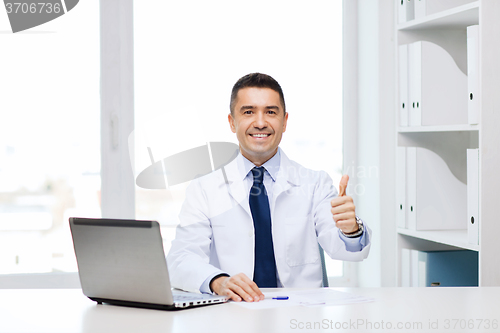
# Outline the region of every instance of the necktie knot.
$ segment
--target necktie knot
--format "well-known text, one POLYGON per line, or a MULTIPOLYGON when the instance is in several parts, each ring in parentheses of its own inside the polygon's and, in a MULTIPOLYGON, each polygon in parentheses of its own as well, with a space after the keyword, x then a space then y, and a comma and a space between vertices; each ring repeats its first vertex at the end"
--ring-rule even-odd
POLYGON ((251 170, 252 172, 254 181, 254 185, 256 183, 261 184, 259 183, 263 183, 263 180, 265 168, 263 167, 255 167, 251 170))

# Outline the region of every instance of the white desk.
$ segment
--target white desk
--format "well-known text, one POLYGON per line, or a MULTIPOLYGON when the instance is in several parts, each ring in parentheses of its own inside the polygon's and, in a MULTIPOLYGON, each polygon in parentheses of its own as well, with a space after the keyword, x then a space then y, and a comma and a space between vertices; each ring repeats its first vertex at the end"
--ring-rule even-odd
MULTIPOLYGON (((179 311, 165 311, 141 309, 104 305, 98 305, 84 297, 80 290, 0 290, 0 332, 145 332, 347 332, 370 332, 369 321, 374 332, 500 332, 500 287, 489 288, 340 288, 336 289, 377 299, 373 302, 338 306, 331 306, 311 308, 301 307, 288 307, 265 310, 249 310, 231 303, 210 306, 179 311), (438 328, 429 328, 430 322, 437 323, 438 328), (308 330, 306 324, 314 325, 314 322, 320 322, 308 330), (489 320, 489 330, 486 327, 485 319, 489 320), (409 328, 415 323, 421 327, 409 328), (397 323, 404 326, 397 330, 397 323), (389 322, 393 329, 387 329, 389 322)), ((285 295, 287 289, 282 289, 285 295)))

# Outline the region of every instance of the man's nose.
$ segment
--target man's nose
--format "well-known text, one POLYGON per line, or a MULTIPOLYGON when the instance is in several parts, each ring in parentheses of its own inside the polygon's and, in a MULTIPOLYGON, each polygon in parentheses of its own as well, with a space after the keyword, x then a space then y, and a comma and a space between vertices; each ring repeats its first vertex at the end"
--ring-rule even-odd
POLYGON ((265 118, 265 114, 262 112, 257 112, 255 116, 254 127, 261 129, 267 127, 267 123, 265 118))

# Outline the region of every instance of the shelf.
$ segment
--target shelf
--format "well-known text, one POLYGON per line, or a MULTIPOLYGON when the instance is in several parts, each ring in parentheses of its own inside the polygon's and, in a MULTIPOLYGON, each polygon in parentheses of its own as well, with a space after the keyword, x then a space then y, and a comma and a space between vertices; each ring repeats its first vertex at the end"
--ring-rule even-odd
POLYGON ((464 28, 471 25, 479 24, 479 0, 471 3, 444 11, 439 13, 432 14, 428 16, 406 22, 398 25, 398 30, 401 31, 420 30, 441 28, 452 29, 464 28))
POLYGON ((475 131, 479 131, 479 125, 459 124, 461 125, 454 125, 432 126, 422 126, 398 127, 398 133, 416 133, 439 132, 452 132, 475 131))
POLYGON ((454 230, 420 231, 401 228, 398 228, 397 231, 400 234, 405 235, 438 243, 461 248, 475 251, 479 251, 479 245, 469 244, 468 241, 467 229, 459 230, 454 230))

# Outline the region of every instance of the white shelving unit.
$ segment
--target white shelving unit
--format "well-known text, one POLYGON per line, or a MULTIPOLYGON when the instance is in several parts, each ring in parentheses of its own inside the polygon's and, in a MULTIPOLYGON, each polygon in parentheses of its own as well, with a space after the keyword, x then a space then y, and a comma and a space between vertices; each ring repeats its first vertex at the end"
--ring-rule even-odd
MULTIPOLYGON (((400 286, 402 279, 400 251, 404 248, 422 251, 467 250, 477 251, 479 259, 479 286, 500 286, 500 262, 497 258, 500 248, 500 212, 495 208, 500 207, 500 124, 500 68, 498 60, 500 56, 500 38, 498 32, 500 28, 500 0, 479 0, 437 13, 396 25, 395 33, 396 55, 400 45, 421 41, 428 41, 440 46, 450 54, 461 71, 467 74, 467 26, 480 24, 480 52, 479 56, 480 66, 480 121, 478 125, 463 124, 432 126, 400 126, 397 120, 395 131, 397 146, 426 148, 435 152, 444 160, 455 175, 463 174, 466 163, 466 148, 479 148, 479 245, 468 244, 467 229, 427 231, 415 230, 397 227, 396 231, 398 260, 397 261, 397 279, 400 286), (461 151, 464 157, 457 158, 461 151)), ((395 118, 399 116, 399 84, 396 78, 396 107, 395 118)), ((398 9, 396 5, 395 19, 398 20, 398 9)), ((395 66, 397 74, 399 69, 397 60, 395 66)))
POLYGON ((477 125, 460 124, 458 125, 436 126, 420 126, 402 127, 398 127, 398 133, 415 133, 436 132, 452 132, 475 131, 479 131, 479 126, 477 125))
POLYGON ((425 17, 419 18, 403 23, 399 24, 397 29, 401 31, 431 29, 442 28, 446 29, 455 28, 461 28, 465 26, 478 24, 479 12, 479 1, 476 1, 441 12, 429 15, 425 17))

